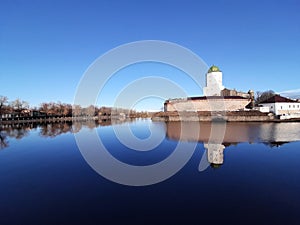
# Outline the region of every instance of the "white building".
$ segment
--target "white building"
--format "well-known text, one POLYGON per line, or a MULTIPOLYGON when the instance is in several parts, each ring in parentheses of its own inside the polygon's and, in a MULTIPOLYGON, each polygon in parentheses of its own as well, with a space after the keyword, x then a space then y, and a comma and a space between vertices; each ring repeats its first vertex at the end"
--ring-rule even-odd
POLYGON ((206 87, 203 88, 204 94, 206 96, 221 96, 221 90, 225 89, 222 83, 222 73, 218 67, 213 65, 208 71, 208 72, 206 75, 206 87))
POLYGON ((283 97, 279 95, 276 95, 260 103, 261 106, 270 108, 269 109, 271 113, 272 111, 275 115, 284 116, 289 116, 289 118, 298 117, 300 117, 300 102, 287 98, 283 97))

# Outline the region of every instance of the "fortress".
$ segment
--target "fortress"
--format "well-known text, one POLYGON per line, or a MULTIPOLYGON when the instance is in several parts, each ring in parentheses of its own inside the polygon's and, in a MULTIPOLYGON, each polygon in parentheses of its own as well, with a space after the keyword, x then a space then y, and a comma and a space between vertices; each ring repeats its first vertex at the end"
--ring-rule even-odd
POLYGON ((170 99, 164 102, 164 112, 173 112, 180 111, 192 112, 207 111, 205 112, 214 111, 236 111, 243 110, 247 107, 248 108, 253 108, 254 104, 254 91, 249 91, 248 93, 240 92, 233 90, 227 89, 223 86, 222 79, 222 71, 215 65, 211 66, 206 75, 206 85, 203 89, 205 96, 183 98, 179 99, 170 99))

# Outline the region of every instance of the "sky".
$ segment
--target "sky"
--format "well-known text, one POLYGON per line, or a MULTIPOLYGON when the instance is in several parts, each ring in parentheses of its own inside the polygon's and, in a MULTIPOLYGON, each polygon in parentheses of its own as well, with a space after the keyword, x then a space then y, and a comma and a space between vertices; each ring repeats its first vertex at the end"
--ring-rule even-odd
MULTIPOLYGON (((269 1, 263 0, 240 1, 236 0, 154 1, 116 1, 112 0, 104 1, 65 1, 1 0, 0 8, 0 95, 7 96, 11 101, 17 98, 28 101, 31 106, 37 106, 42 102, 59 101, 73 104, 75 94, 80 81, 91 64, 99 57, 112 49, 127 43, 144 40, 160 40, 176 43, 194 52, 209 66, 215 64, 223 71, 223 82, 225 87, 246 91, 250 89, 256 91, 273 90, 279 93, 286 93, 290 90, 299 90, 300 78, 300 2, 296 0, 269 1)), ((184 88, 189 96, 202 95, 202 90, 197 87, 187 74, 169 65, 145 62, 130 66, 115 73, 99 93, 97 105, 114 106, 115 98, 127 85, 140 78, 151 76, 162 77, 175 83, 184 88)), ((162 107, 163 98, 149 98, 133 106, 139 110, 156 110, 162 107)), ((178 97, 175 92, 170 98, 178 97)))

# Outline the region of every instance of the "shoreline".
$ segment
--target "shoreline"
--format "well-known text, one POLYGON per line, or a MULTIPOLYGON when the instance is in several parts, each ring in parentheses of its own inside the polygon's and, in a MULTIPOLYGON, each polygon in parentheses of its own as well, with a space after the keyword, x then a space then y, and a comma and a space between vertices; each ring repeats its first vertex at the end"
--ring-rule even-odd
MULTIPOLYGON (((254 116, 252 112, 247 115, 247 112, 242 111, 240 112, 228 112, 224 113, 210 112, 159 112, 154 114, 151 118, 152 121, 157 122, 226 122, 230 123, 239 122, 254 122, 271 123, 294 122, 300 122, 300 118, 283 119, 279 119, 275 116, 267 113, 259 113, 254 116)), ((13 124, 36 123, 49 123, 70 122, 91 121, 95 121, 110 120, 113 118, 107 117, 103 118, 95 116, 96 117, 59 117, 37 118, 22 118, 11 120, 0 120, 0 124, 13 124)), ((130 119, 136 119, 135 117, 130 119)))
POLYGON ((22 118, 16 119, 18 118, 7 120, 0 120, 0 124, 10 124, 29 123, 41 123, 48 122, 46 123, 53 122, 63 122, 82 121, 89 121, 91 120, 96 121, 101 120, 97 117, 57 117, 39 118, 33 118, 27 117, 29 118, 22 118))
POLYGON ((274 114, 268 113, 264 113, 257 111, 242 111, 220 112, 215 112, 199 111, 197 112, 161 112, 157 113, 152 116, 152 121, 177 122, 182 122, 180 121, 187 122, 260 122, 264 123, 266 122, 270 123, 272 122, 276 123, 287 122, 300 122, 300 118, 284 119, 278 119, 274 114))

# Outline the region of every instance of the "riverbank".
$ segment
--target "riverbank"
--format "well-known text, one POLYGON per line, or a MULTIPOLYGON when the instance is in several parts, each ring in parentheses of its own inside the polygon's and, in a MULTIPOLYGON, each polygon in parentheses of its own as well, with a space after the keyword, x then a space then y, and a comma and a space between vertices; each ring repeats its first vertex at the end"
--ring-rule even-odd
POLYGON ((82 121, 87 121, 91 120, 95 121, 99 120, 99 118, 95 116, 96 117, 38 117, 40 118, 32 117, 27 117, 21 118, 23 117, 11 119, 4 119, 0 120, 0 124, 10 124, 27 123, 42 123, 47 122, 45 123, 54 122, 63 122, 82 121))
POLYGON ((38 118, 34 117, 23 117, 11 119, 4 119, 0 120, 0 125, 20 124, 37 123, 39 124, 44 123, 52 123, 79 122, 94 121, 99 124, 102 125, 109 125, 127 122, 130 121, 140 118, 144 119, 150 117, 133 117, 135 116, 127 117, 107 116, 99 116, 87 117, 81 116, 83 117, 42 117, 38 118))
POLYGON ((172 121, 176 122, 177 121, 185 121, 208 122, 217 121, 236 122, 300 122, 300 118, 286 119, 285 120, 279 119, 272 113, 263 113, 259 111, 243 111, 221 112, 215 112, 199 111, 197 112, 163 112, 155 113, 152 117, 152 121, 163 121, 167 122, 172 121))

